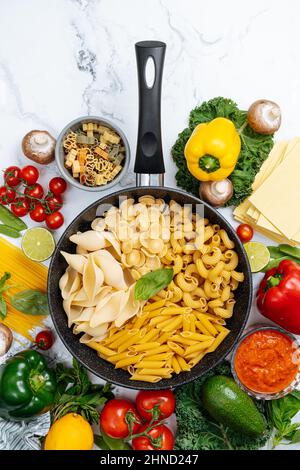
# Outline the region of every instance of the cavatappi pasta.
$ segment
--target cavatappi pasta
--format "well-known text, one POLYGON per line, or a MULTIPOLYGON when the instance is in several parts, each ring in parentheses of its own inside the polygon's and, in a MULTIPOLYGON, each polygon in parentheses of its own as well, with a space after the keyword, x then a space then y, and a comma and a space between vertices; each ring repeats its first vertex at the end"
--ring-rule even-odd
POLYGON ((94 220, 89 231, 72 235, 70 239, 76 246, 76 254, 62 253, 69 265, 60 282, 64 308, 68 317, 68 323, 75 334, 84 333, 79 340, 95 349, 102 358, 129 372, 132 380, 154 382, 191 369, 207 354, 213 352, 230 332, 225 326, 227 321, 233 314, 235 302, 234 293, 244 278, 244 274, 237 271, 239 261, 232 242, 225 231, 192 211, 191 206, 183 207, 173 200, 168 204, 151 196, 143 196, 136 202, 132 199, 123 199, 118 207, 111 207, 100 217, 94 220), (173 279, 169 285, 146 302, 136 300, 134 296, 135 283, 144 274, 163 267, 173 267, 173 279))

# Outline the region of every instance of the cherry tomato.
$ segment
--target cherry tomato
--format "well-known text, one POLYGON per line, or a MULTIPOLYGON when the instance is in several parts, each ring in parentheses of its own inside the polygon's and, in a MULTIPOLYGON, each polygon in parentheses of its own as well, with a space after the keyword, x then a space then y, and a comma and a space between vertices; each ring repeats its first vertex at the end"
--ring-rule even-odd
POLYGON ((16 196, 16 192, 12 188, 4 186, 0 187, 0 204, 6 205, 11 203, 15 200, 16 196))
POLYGON ((249 242, 252 238, 254 233, 252 228, 250 225, 246 224, 242 224, 240 225, 239 225, 236 231, 238 236, 243 243, 249 242))
POLYGON ((46 217, 46 224, 49 229, 54 230, 58 229, 59 228, 63 225, 64 221, 64 218, 60 211, 56 211, 46 217))
POLYGON ((27 165, 21 169, 21 177, 23 181, 25 181, 26 184, 30 186, 35 184, 37 181, 39 177, 39 172, 37 168, 31 165, 27 165))
POLYGON ((152 419, 152 414, 148 411, 157 406, 160 412, 157 418, 157 420, 165 419, 172 415, 175 409, 175 396, 171 390, 160 390, 155 391, 140 391, 136 398, 136 406, 139 414, 144 420, 149 421, 152 419))
POLYGON ((113 438, 126 438, 129 434, 129 430, 127 422, 125 421, 126 417, 132 416, 134 420, 133 427, 133 433, 136 433, 139 427, 141 422, 134 405, 131 401, 124 399, 113 399, 106 403, 101 413, 100 418, 100 425, 102 430, 109 436, 113 438))
POLYGON ((49 209, 51 213, 60 209, 63 205, 63 200, 61 196, 59 195, 52 195, 52 193, 49 193, 45 198, 46 205, 49 209))
POLYGON ((63 178, 59 177, 55 177, 51 179, 49 183, 49 188, 51 192, 55 195, 60 195, 66 191, 67 185, 66 181, 63 178))
MULTIPOLYGON (((147 451, 150 450, 173 450, 174 444, 174 437, 170 429, 165 425, 158 425, 147 432, 145 436, 136 437, 132 441, 132 448, 135 450, 143 450, 147 451), (158 442, 160 446, 155 446, 154 443, 151 443, 150 437, 158 442)), ((138 429, 138 433, 144 432, 147 428, 149 424, 145 424, 138 429)))
POLYGON ((26 188, 24 192, 25 195, 31 198, 40 199, 42 199, 44 195, 44 191, 42 186, 38 183, 35 184, 27 187, 26 188))
POLYGON ((28 214, 28 213, 30 209, 30 204, 27 198, 23 197, 19 197, 15 199, 15 200, 11 205, 11 211, 18 217, 23 217, 28 214))
POLYGON ((41 222, 45 221, 47 216, 46 211, 44 207, 41 203, 37 203, 34 207, 30 212, 30 218, 35 221, 37 222, 41 222))
POLYGON ((15 187, 18 186, 21 182, 21 171, 19 167, 15 166, 11 166, 7 168, 4 173, 4 180, 7 185, 11 187, 15 187))
POLYGON ((52 332, 49 330, 43 330, 37 334, 36 339, 35 341, 38 348, 42 350, 47 350, 51 348, 54 342, 54 338, 52 332))

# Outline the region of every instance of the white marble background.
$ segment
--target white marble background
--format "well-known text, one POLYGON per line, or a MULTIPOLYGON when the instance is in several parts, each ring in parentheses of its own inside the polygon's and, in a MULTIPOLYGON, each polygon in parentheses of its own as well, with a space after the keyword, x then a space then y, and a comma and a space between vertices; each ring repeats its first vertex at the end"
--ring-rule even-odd
MULTIPOLYGON (((32 129, 48 129, 55 137, 70 120, 85 114, 94 114, 112 119, 126 132, 134 156, 136 142, 138 107, 134 43, 140 40, 153 39, 165 41, 167 45, 163 86, 162 121, 167 186, 175 186, 175 166, 170 158, 170 150, 178 133, 186 125, 189 111, 202 101, 219 95, 232 98, 245 109, 257 98, 268 98, 277 101, 283 109, 283 123, 278 137, 291 138, 299 134, 300 84, 300 30, 299 26, 300 4, 298 0, 253 0, 249 1, 227 0, 117 0, 0 0, 0 156, 1 168, 17 163, 26 165, 28 161, 22 154, 20 143, 23 135, 32 129)), ((66 223, 71 222, 75 215, 95 199, 97 195, 71 188, 66 194, 64 212, 66 223)), ((47 182, 58 171, 54 164, 41 169, 43 181, 47 182)), ((67 357, 58 339, 54 350, 63 357, 67 357)), ((227 209, 222 211, 231 222, 231 211, 227 209)), ((259 318, 254 308, 251 318, 252 322, 259 318)), ((133 183, 132 175, 122 185, 133 183)), ((56 233, 57 239, 62 231, 56 233)))

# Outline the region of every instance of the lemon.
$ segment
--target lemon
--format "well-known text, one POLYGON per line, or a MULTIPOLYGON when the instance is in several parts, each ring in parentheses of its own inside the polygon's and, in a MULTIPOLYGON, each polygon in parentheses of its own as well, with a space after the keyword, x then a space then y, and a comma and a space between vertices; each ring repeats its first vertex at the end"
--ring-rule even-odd
POLYGON ((53 236, 50 231, 45 228, 41 227, 34 227, 26 231, 22 239, 22 248, 25 255, 30 259, 34 261, 41 262, 46 260, 53 254, 55 247, 55 242, 53 236))
POLYGON ((268 249, 263 243, 257 242, 249 242, 243 245, 246 252, 250 264, 251 272, 255 273, 261 271, 269 263, 270 259, 270 254, 268 249))
POLYGON ((93 431, 90 425, 82 416, 75 413, 69 413, 54 422, 50 428, 45 440, 44 450, 92 450, 94 441, 93 431))

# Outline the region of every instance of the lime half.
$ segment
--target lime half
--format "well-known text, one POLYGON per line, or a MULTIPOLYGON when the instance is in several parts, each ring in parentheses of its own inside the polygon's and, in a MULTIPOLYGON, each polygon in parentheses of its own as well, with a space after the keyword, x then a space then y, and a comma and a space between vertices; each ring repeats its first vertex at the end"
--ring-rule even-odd
POLYGON ((55 247, 55 242, 53 236, 50 231, 45 228, 41 227, 34 227, 26 231, 22 239, 22 248, 25 255, 30 259, 34 261, 41 262, 47 260, 53 254, 55 247))
POLYGON ((257 242, 247 242, 244 246, 246 253, 248 257, 251 269, 251 272, 255 273, 261 271, 269 263, 270 259, 270 254, 268 249, 263 243, 257 242))

